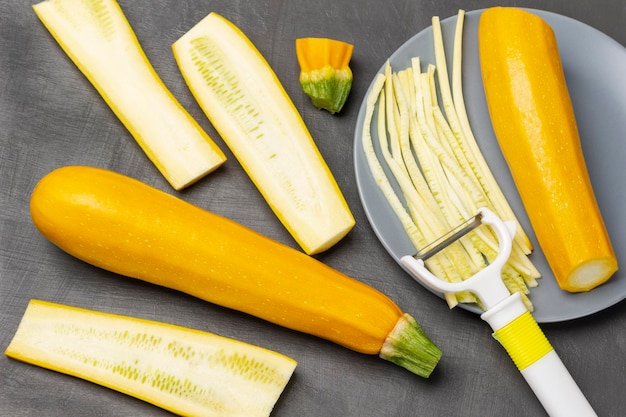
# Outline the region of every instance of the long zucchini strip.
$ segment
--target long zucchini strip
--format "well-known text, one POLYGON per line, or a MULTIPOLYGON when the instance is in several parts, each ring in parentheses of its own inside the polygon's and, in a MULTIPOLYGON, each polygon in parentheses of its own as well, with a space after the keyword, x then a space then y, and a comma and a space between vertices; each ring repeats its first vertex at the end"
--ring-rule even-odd
POLYGON ((214 334, 163 323, 79 308, 37 300, 31 300, 16 332, 5 352, 11 358, 83 379, 124 393, 181 415, 237 417, 246 416, 269 416, 275 404, 294 372, 296 362, 282 354, 214 334))
POLYGON ((326 250, 343 238, 355 226, 355 220, 330 170, 326 164, 303 120, 272 69, 258 50, 239 28, 217 13, 210 13, 173 44, 173 51, 181 72, 198 103, 231 150, 276 215, 306 253, 313 254, 326 250))
POLYGON ((131 134, 142 149, 175 190, 179 190, 188 186, 219 167, 227 158, 207 134, 174 97, 161 80, 148 60, 118 3, 114 0, 47 0, 33 6, 34 11, 62 48, 96 89, 131 134))

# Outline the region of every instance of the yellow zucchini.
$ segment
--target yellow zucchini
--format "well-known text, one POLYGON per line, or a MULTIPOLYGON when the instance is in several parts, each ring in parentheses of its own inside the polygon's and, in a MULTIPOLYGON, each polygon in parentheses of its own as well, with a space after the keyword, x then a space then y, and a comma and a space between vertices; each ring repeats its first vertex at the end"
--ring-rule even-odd
POLYGON ((607 281, 619 267, 594 194, 585 163, 574 113, 567 87, 555 35, 551 27, 537 15, 520 9, 497 7, 482 12, 479 27, 479 49, 482 74, 489 112, 497 139, 508 164, 540 245, 561 288, 573 292, 587 291, 607 281))
POLYGON ((100 312, 37 300, 31 300, 16 332, 5 352, 11 358, 77 377, 119 391, 181 415, 236 417, 269 416, 295 369, 297 363, 286 356, 255 346, 213 334, 168 324, 100 312))
POLYGON ((126 176, 102 169, 87 167, 64 167, 47 174, 34 189, 31 199, 31 214, 33 222, 42 234, 69 254, 101 268, 184 292, 204 300, 251 314, 282 326, 321 337, 359 352, 377 354, 422 376, 429 376, 442 352, 428 339, 414 319, 405 313, 390 299, 378 291, 333 269, 300 251, 272 240, 228 219, 209 212, 126 176))
POLYGON ((124 14, 115 0, 47 0, 32 6, 37 15, 63 49, 93 85, 133 136, 136 141, 174 189, 179 190, 195 182, 221 165, 227 158, 208 135, 171 94, 150 64, 124 14))
POLYGON ((355 221, 333 176, 322 157, 300 115, 269 65, 248 38, 233 24, 218 14, 212 12, 173 44, 173 49, 176 60, 186 81, 199 104, 279 219, 306 253, 313 254, 324 251, 340 240, 353 228, 355 221))

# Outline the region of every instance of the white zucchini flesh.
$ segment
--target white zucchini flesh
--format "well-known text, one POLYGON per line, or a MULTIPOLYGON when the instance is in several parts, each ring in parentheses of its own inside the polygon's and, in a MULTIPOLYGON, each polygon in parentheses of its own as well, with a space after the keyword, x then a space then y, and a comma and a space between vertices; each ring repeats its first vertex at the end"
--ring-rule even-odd
POLYGON ((148 60, 118 3, 114 0, 47 0, 32 6, 38 17, 67 54, 93 85, 130 132, 140 146, 175 190, 180 190, 195 182, 221 165, 226 159, 225 155, 201 127, 180 104, 163 83, 148 60))
POLYGON ((301 117, 271 67, 252 43, 235 25, 216 13, 210 13, 172 45, 174 54, 183 76, 199 104, 272 209, 305 252, 312 254, 326 250, 337 242, 353 228, 355 221, 333 176, 320 153, 301 117))
POLYGON ((117 390, 181 415, 208 416, 269 416, 295 369, 296 361, 279 353, 242 342, 208 333, 168 324, 89 310, 38 300, 31 300, 16 332, 5 353, 11 358, 84 379, 117 390))

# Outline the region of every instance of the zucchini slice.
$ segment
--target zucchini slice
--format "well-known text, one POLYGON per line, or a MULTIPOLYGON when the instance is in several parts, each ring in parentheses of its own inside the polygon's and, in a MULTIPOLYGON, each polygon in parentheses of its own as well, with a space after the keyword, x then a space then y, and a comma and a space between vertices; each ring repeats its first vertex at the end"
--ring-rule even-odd
POLYGON ((277 216, 306 253, 312 254, 324 251, 340 240, 353 228, 355 221, 334 178, 297 110, 270 66, 249 39, 232 23, 216 13, 211 13, 173 44, 174 55, 187 84, 205 113, 277 216))
POLYGON ((174 189, 179 190, 195 182, 221 165, 226 159, 224 154, 207 134, 173 96, 161 80, 148 60, 120 7, 115 0, 47 0, 33 6, 34 11, 62 48, 93 85, 130 132, 136 141, 174 189))
POLYGON ((294 360, 275 352, 213 334, 167 324, 88 310, 37 300, 31 300, 15 335, 5 353, 11 358, 84 379, 135 397, 180 415, 213 416, 268 416, 297 366, 294 360))

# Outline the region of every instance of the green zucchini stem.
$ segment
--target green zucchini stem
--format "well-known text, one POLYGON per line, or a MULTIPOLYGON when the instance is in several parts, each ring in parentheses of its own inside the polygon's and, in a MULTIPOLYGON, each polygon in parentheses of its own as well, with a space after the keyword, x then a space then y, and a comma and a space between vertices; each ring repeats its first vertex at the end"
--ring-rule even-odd
POLYGON ((405 368, 421 377, 428 378, 431 374, 438 363, 442 355, 442 351, 430 340, 414 318, 410 315, 405 313, 400 319, 385 341, 379 355, 383 359, 405 368))

